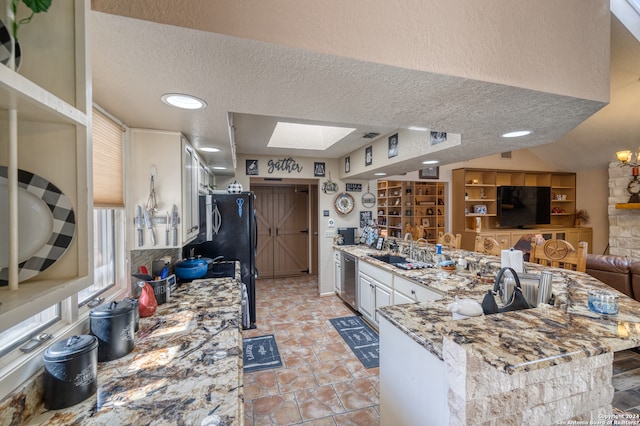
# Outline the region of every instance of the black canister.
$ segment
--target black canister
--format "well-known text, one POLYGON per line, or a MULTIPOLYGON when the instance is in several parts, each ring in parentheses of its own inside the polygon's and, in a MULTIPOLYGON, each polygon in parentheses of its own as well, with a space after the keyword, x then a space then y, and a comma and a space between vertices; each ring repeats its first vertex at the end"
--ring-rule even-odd
POLYGON ((166 279, 165 280, 147 281, 153 288, 157 303, 159 305, 166 303, 169 299, 170 295, 170 288, 166 279))
POLYGON ((95 393, 97 389, 97 352, 98 340, 95 336, 85 335, 74 335, 68 339, 55 343, 44 352, 44 404, 47 409, 60 409, 72 406, 86 399, 95 393))
POLYGON ((127 300, 119 302, 112 302, 108 304, 99 306, 90 311, 90 325, 91 333, 98 338, 98 361, 101 362, 114 360, 126 355, 132 351, 134 347, 134 332, 135 326, 134 305, 127 300))
POLYGON ((134 331, 138 332, 139 326, 139 317, 140 319, 139 310, 139 303, 138 299, 129 297, 124 299, 123 298, 123 302, 129 301, 128 302, 134 305, 134 331))

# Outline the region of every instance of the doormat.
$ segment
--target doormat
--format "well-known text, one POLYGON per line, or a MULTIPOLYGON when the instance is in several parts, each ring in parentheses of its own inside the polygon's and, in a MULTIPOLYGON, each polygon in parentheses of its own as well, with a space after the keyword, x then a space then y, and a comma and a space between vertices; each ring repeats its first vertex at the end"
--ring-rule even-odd
POLYGON ((273 335, 266 335, 252 338, 243 339, 243 372, 249 372, 274 368, 281 367, 282 364, 275 339, 273 335))
POLYGON ((373 368, 379 366, 379 339, 377 333, 372 330, 359 316, 350 316, 349 317, 335 318, 329 320, 365 367, 366 368, 373 368))

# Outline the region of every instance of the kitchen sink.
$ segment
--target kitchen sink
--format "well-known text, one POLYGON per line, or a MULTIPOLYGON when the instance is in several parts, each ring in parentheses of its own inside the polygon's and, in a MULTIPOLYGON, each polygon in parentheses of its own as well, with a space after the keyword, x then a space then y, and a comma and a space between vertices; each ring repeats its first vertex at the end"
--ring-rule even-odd
POLYGON ((368 255, 371 257, 396 267, 407 270, 416 269, 429 268, 434 266, 428 263, 408 260, 406 257, 393 255, 368 255))
POLYGON ((370 257, 374 258, 374 259, 382 261, 386 263, 392 264, 397 263, 403 263, 407 262, 407 258, 406 257, 391 255, 370 255, 370 257))

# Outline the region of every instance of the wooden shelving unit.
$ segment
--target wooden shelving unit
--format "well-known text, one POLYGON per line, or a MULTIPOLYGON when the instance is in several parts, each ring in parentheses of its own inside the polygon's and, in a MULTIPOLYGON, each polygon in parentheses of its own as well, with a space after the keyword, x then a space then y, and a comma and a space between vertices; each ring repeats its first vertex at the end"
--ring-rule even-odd
POLYGON ((524 234, 541 233, 550 238, 563 237, 571 242, 586 241, 591 245, 591 228, 574 228, 576 205, 576 178, 574 173, 550 172, 485 169, 457 169, 452 171, 452 232, 462 234, 462 249, 473 250, 475 237, 479 234, 507 240, 511 246, 524 234), (551 223, 527 230, 500 228, 498 213, 498 186, 549 186, 551 191, 551 223))
POLYGON ((446 183, 440 182, 406 181, 393 181, 379 180, 377 186, 378 205, 377 210, 379 227, 389 236, 401 238, 408 232, 412 233, 414 239, 423 238, 430 242, 435 243, 439 231, 444 231, 447 204, 446 199, 446 183))

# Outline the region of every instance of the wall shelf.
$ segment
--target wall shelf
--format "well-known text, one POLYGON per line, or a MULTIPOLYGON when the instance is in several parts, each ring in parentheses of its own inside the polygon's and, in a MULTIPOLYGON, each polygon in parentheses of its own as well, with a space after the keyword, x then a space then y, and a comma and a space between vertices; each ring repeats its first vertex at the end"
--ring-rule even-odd
POLYGON ((640 203, 616 203, 616 209, 640 209, 640 203))

